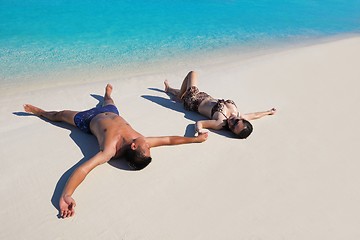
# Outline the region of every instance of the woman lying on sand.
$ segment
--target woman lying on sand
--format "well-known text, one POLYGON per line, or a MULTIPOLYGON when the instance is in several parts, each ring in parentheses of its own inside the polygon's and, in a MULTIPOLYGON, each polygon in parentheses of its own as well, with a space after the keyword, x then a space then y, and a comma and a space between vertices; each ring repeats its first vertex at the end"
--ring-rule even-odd
POLYGON ((267 115, 272 115, 276 113, 275 107, 267 111, 244 114, 241 114, 237 108, 236 104, 231 100, 215 99, 206 93, 204 92, 200 92, 197 86, 197 73, 191 70, 185 78, 180 89, 177 89, 170 87, 169 82, 165 79, 165 92, 169 93, 176 96, 178 100, 183 102, 185 109, 197 112, 211 120, 204 120, 196 122, 195 128, 198 133, 203 133, 205 128, 218 130, 223 129, 227 129, 234 133, 238 138, 243 139, 247 138, 253 130, 250 120, 258 119, 267 115))

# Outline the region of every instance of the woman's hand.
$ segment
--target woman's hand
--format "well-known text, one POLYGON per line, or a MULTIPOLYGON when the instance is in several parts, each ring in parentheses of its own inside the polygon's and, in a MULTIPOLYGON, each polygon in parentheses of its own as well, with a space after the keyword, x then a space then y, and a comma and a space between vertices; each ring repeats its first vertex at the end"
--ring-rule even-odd
POLYGON ((271 115, 275 114, 277 110, 275 109, 277 108, 273 108, 269 110, 269 115, 271 115))
POLYGON ((206 129, 201 129, 197 131, 197 133, 202 134, 204 134, 210 132, 206 129))
POLYGON ((200 121, 199 121, 195 123, 195 129, 196 133, 200 134, 204 133, 208 133, 208 130, 203 128, 202 122, 200 121))

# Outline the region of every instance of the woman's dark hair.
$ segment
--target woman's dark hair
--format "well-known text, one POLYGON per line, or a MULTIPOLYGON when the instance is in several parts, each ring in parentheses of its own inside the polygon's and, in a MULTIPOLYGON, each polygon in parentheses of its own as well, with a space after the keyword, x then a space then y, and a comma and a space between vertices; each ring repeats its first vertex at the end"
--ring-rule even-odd
POLYGON ((126 157, 129 164, 129 165, 137 170, 140 170, 146 167, 151 162, 152 158, 144 155, 143 151, 142 150, 138 148, 134 150, 130 148, 129 148, 126 153, 126 157))
POLYGON ((244 129, 238 134, 236 134, 237 137, 241 139, 245 139, 252 133, 253 129, 253 128, 252 124, 248 121, 244 119, 242 119, 244 125, 244 129))

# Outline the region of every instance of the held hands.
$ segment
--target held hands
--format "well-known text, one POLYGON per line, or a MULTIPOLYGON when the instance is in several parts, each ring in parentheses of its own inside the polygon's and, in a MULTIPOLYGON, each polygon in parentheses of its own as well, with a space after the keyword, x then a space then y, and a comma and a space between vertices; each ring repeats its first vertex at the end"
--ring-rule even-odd
POLYGON ((208 132, 202 133, 203 132, 199 132, 198 135, 197 137, 196 135, 196 139, 197 139, 199 143, 206 141, 208 137, 208 132))
POLYGON ((195 123, 195 130, 197 135, 196 138, 199 141, 196 141, 200 143, 206 141, 208 137, 208 132, 207 130, 202 128, 202 125, 199 121, 195 123))
POLYGON ((201 122, 199 121, 195 123, 195 132, 199 134, 209 133, 208 132, 208 130, 203 128, 201 122))
POLYGON ((62 218, 72 217, 75 213, 75 209, 76 203, 74 199, 70 196, 61 196, 59 203, 60 209, 60 214, 62 218))

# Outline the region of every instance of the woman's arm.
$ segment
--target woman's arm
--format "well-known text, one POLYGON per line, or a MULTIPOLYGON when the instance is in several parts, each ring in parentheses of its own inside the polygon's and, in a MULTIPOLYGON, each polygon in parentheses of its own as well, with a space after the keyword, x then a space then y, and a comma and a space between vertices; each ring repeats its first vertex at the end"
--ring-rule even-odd
POLYGON ((224 124, 224 122, 219 120, 201 120, 196 122, 195 127, 196 132, 200 133, 204 132, 204 129, 210 129, 219 130, 223 128, 224 124))
POLYGON ((248 120, 253 120, 261 118, 268 115, 272 115, 276 113, 276 109, 274 108, 271 109, 267 111, 258 112, 252 113, 248 113, 241 116, 243 119, 248 120))
POLYGON ((76 205, 75 200, 71 197, 75 190, 85 178, 89 172, 97 166, 110 160, 114 155, 110 152, 101 151, 97 153, 97 154, 81 165, 74 171, 68 180, 65 186, 62 194, 59 201, 60 210, 60 214, 62 218, 70 217, 74 215, 75 211, 74 209, 76 205))

